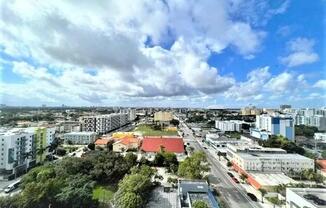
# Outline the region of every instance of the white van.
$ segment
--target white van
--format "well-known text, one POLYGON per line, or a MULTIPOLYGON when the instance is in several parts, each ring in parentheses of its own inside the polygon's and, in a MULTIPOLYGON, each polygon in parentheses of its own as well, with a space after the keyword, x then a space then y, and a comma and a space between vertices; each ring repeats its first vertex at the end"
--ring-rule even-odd
POLYGON ((17 181, 9 185, 8 186, 8 187, 3 190, 5 191, 3 192, 8 193, 18 188, 20 184, 20 180, 17 181))

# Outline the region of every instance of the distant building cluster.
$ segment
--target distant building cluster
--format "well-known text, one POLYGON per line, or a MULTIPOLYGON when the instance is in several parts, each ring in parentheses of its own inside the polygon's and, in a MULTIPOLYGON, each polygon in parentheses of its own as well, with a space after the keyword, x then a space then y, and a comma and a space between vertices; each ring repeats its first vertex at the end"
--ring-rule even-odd
POLYGON ((249 106, 247 107, 241 108, 241 115, 255 115, 253 116, 257 115, 260 115, 262 113, 262 109, 257 108, 254 106, 249 106))
POLYGON ((289 139, 290 140, 294 140, 295 136, 295 133, 294 120, 291 116, 285 115, 276 115, 263 114, 261 115, 257 115, 256 118, 256 129, 252 129, 250 134, 254 137, 261 139, 266 139, 266 134, 271 135, 281 135, 289 139))
POLYGON ((324 108, 319 109, 311 108, 307 108, 305 109, 285 109, 284 112, 291 114, 294 119, 295 117, 295 124, 298 125, 303 125, 317 127, 318 129, 323 131, 326 130, 326 109, 324 108))

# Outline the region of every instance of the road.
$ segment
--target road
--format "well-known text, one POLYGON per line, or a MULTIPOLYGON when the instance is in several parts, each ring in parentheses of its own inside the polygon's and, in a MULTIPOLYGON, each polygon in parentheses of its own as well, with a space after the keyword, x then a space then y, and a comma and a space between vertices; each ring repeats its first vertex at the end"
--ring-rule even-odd
POLYGON ((181 122, 181 129, 184 133, 184 138, 185 142, 190 144, 195 150, 199 150, 203 151, 207 154, 207 158, 211 166, 211 174, 209 178, 210 182, 217 185, 218 189, 227 202, 230 207, 245 208, 260 208, 261 206, 257 203, 252 201, 247 195, 246 190, 239 185, 234 182, 227 174, 227 172, 210 152, 203 148, 198 140, 194 138, 192 132, 185 124, 181 122))

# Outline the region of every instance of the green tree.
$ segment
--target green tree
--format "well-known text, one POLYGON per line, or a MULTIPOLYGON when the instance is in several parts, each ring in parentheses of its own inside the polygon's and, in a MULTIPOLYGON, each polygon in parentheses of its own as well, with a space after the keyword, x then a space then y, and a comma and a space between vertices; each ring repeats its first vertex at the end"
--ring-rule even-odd
POLYGON ((67 178, 66 177, 66 181, 67 185, 63 188, 61 190, 55 197, 62 205, 62 207, 70 207, 75 208, 86 207, 84 208, 92 207, 96 207, 97 203, 92 199, 92 191, 94 187, 95 183, 91 180, 89 176, 82 175, 78 174, 79 175, 74 175, 67 178))
POLYGON ((136 165, 137 163, 137 156, 134 154, 130 152, 128 152, 124 158, 129 168, 130 166, 130 168, 136 165))
POLYGON ((232 162, 228 161, 227 163, 227 167, 230 167, 228 168, 232 167, 232 162))
POLYGON ((192 156, 188 157, 182 162, 180 164, 178 170, 178 174, 179 176, 191 179, 201 179, 203 178, 203 174, 209 171, 210 170, 210 166, 207 160, 206 154, 203 152, 195 152, 192 156))
POLYGON ((140 208, 144 204, 143 200, 140 195, 132 192, 127 192, 120 197, 122 198, 118 198, 116 203, 117 207, 122 208, 140 208))
POLYGON ((263 199, 264 197, 267 193, 268 192, 264 189, 263 188, 259 188, 258 190, 261 194, 261 199, 262 203, 264 203, 263 199))
POLYGON ((178 126, 180 122, 178 122, 180 121, 176 119, 172 119, 170 122, 170 124, 175 125, 173 126, 178 126))
POLYGON ((248 177, 248 175, 243 173, 242 172, 240 176, 241 180, 246 181, 246 180, 248 177))
POLYGON ((321 154, 321 157, 324 159, 326 159, 326 150, 323 150, 321 154))
POLYGON ((209 207, 206 203, 205 201, 201 200, 197 200, 193 202, 192 205, 193 208, 209 208, 209 207))

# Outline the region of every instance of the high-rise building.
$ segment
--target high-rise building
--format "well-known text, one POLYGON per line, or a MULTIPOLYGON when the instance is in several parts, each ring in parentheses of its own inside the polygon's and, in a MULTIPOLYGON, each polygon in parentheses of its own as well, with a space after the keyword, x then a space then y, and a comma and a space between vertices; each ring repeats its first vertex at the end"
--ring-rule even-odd
POLYGON ((224 121, 216 120, 215 123, 215 128, 216 128, 222 131, 235 131, 240 132, 242 129, 242 124, 245 122, 241 121, 235 120, 224 121))
POLYGON ((290 140, 294 140, 295 136, 294 120, 291 116, 281 115, 273 115, 264 114, 260 115, 256 115, 256 128, 260 130, 264 130, 272 135, 281 135, 288 138, 290 140))

